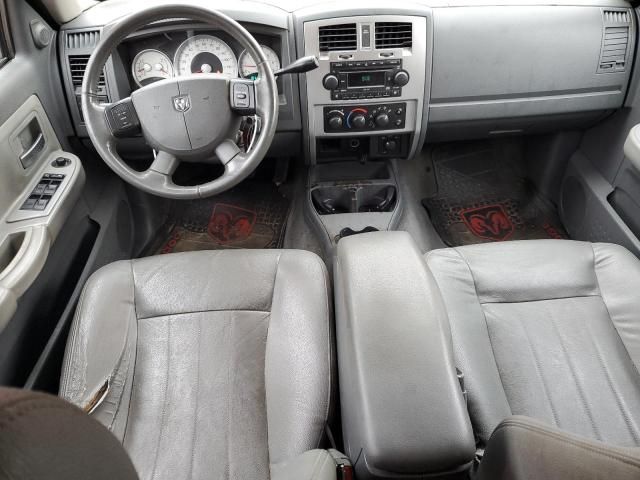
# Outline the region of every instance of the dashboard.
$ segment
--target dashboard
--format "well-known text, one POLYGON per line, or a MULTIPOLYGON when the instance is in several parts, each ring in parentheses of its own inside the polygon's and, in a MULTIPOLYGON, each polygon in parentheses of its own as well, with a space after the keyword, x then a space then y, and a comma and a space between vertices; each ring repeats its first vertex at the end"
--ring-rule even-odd
MULTIPOLYGON (((280 105, 275 143, 290 153, 292 142, 301 145, 306 163, 366 158, 405 158, 417 153, 425 142, 487 138, 587 128, 625 104, 636 52, 636 18, 627 0, 554 0, 529 2, 516 0, 399 0, 392 3, 384 0, 321 1, 313 0, 182 0, 218 9, 240 23, 259 41, 274 71, 304 56, 313 55, 320 61, 317 69, 302 75, 286 75, 278 78, 280 105)), ((256 65, 235 39, 216 29, 180 19, 155 22, 127 38, 105 66, 100 94, 105 102, 117 101, 144 85, 172 76, 214 74, 254 79, 256 65)), ((146 3, 142 0, 109 0, 101 2, 64 26, 59 38, 60 58, 70 109, 79 138, 87 137, 78 102, 83 70, 103 28, 146 3)))

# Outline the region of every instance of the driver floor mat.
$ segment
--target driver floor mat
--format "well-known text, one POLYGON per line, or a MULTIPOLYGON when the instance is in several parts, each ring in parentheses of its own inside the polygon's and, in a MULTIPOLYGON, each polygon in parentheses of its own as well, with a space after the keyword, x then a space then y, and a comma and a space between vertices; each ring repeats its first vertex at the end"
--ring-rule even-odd
POLYGON ((250 249, 281 248, 289 209, 289 200, 281 195, 276 186, 271 183, 247 181, 229 191, 207 199, 176 202, 174 210, 169 216, 169 220, 163 229, 164 235, 152 249, 153 254, 159 254, 188 251, 249 248, 250 249))
POLYGON ((532 182, 517 170, 521 163, 521 151, 514 145, 509 146, 481 143, 438 145, 432 152, 433 166, 438 188, 437 194, 422 201, 438 234, 447 245, 456 246, 497 241, 547 238, 564 239, 568 237, 554 206, 537 192, 532 182))

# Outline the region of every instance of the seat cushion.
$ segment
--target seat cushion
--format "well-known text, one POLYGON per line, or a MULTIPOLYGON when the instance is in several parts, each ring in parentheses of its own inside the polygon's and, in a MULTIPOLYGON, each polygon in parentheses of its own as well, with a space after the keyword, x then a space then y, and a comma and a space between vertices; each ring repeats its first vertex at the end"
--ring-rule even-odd
POLYGON ((463 373, 468 394, 468 406, 475 432, 483 446, 500 421, 511 415, 523 415, 536 418, 558 428, 593 439, 620 446, 639 446, 640 440, 640 263, 630 252, 616 245, 553 240, 496 243, 437 250, 427 253, 426 259, 441 291, 450 320, 456 363, 463 373))
POLYGON ((308 252, 243 250, 182 253, 114 263, 95 273, 86 285, 69 338, 61 383, 61 396, 86 409, 123 441, 141 478, 269 478, 269 466, 318 447, 330 407, 332 362, 329 296, 326 269, 318 257, 308 252))

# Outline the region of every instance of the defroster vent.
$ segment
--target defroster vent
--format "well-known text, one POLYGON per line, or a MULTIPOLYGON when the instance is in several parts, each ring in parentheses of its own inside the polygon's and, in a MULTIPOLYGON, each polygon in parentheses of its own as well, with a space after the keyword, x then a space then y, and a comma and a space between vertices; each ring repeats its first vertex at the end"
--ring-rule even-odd
POLYGON ((74 49, 93 48, 97 45, 100 38, 100 32, 97 30, 92 31, 70 32, 66 34, 66 48, 71 50, 74 49))

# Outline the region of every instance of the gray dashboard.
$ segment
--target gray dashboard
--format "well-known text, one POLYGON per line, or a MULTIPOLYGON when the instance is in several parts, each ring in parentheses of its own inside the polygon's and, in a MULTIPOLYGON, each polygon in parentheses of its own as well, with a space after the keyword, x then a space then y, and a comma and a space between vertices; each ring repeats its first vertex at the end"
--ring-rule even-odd
MULTIPOLYGON (((559 2, 399 1, 391 4, 382 1, 326 2, 309 0, 292 2, 272 0, 227 2, 196 0, 211 8, 217 8, 242 23, 265 44, 275 46, 283 66, 303 55, 316 54, 320 56, 321 69, 298 78, 286 77, 281 85, 281 116, 278 126, 279 131, 303 132, 307 160, 316 161, 315 138, 347 136, 345 131, 328 132, 322 124, 326 108, 333 106, 379 106, 384 99, 366 98, 338 101, 330 96, 321 82, 344 52, 319 53, 317 39, 319 26, 355 24, 359 27, 369 19, 372 29, 379 22, 395 19, 413 21, 413 45, 394 52, 411 70, 411 81, 394 100, 404 102, 407 117, 398 133, 410 134, 410 153, 427 141, 533 133, 584 126, 623 106, 632 72, 637 28, 635 14, 627 2, 616 0, 559 2)), ((102 28, 146 2, 110 0, 94 7, 64 26, 60 41, 61 62, 70 106, 78 135, 86 136, 75 100, 69 56, 91 53, 91 44, 74 51, 68 38, 75 34, 94 31, 98 35, 102 28)), ((131 87, 129 51, 125 49, 105 69, 105 97, 110 102, 127 95, 131 87)), ((179 37, 181 30, 201 28, 176 21, 168 25, 153 25, 141 35, 148 39, 168 32, 179 37)), ((353 61, 378 59, 389 52, 363 49, 358 46, 351 54, 353 61)), ((362 138, 391 131, 384 129, 374 132, 357 132, 362 138)), ((137 48, 133 38, 129 47, 137 48)))

